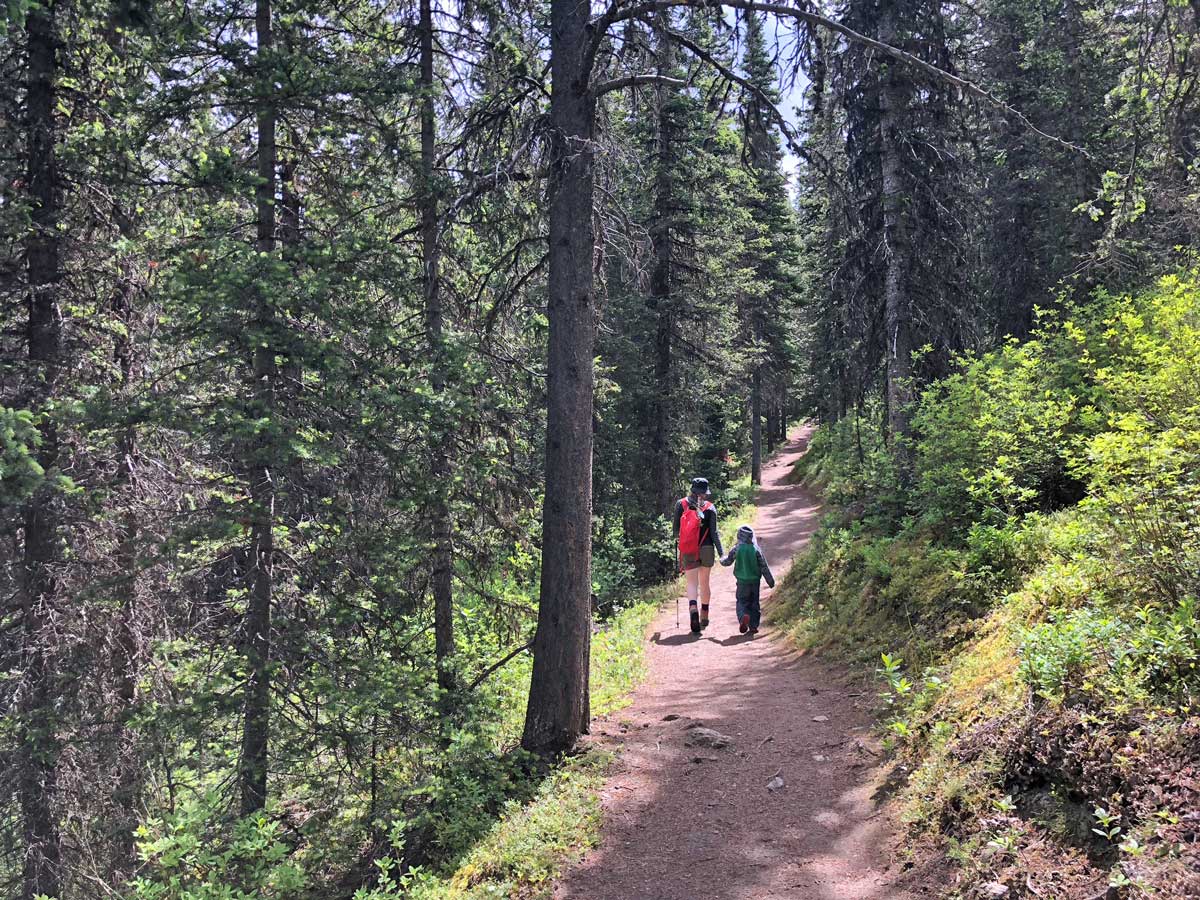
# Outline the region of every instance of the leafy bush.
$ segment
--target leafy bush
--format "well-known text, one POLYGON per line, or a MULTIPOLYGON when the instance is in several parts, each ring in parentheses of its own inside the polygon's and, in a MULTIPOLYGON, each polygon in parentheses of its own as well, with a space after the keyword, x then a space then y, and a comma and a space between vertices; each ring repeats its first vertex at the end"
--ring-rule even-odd
POLYGON ((1161 601, 1174 604, 1189 596, 1200 596, 1200 286, 1194 276, 1164 278, 1158 291, 1145 298, 1121 298, 1105 322, 1102 350, 1093 355, 1096 379, 1106 392, 1108 429, 1093 438, 1087 448, 1087 468, 1095 505, 1109 516, 1124 565, 1139 581, 1144 580, 1161 601))
POLYGON ((1021 675, 1033 690, 1044 697, 1061 701, 1069 695, 1072 688, 1084 688, 1089 686, 1088 678, 1104 669, 1113 667, 1123 657, 1128 644, 1128 631, 1119 620, 1092 607, 1061 613, 1053 610, 1050 620, 1026 631, 1021 649, 1021 675))
POLYGON ((1010 342, 1000 349, 977 359, 962 360, 962 370, 935 384, 923 395, 914 419, 918 478, 913 502, 923 518, 935 526, 960 528, 983 523, 997 527, 1033 510, 1050 510, 1079 497, 1069 471, 1078 400, 1069 385, 1057 384, 1046 357, 1060 344, 1050 335, 1048 341, 1010 342))
POLYGON ((145 863, 141 874, 133 883, 129 900, 266 900, 295 897, 306 884, 302 871, 290 858, 291 849, 282 836, 280 823, 269 813, 239 819, 226 828, 216 827, 222 802, 218 794, 212 793, 200 797, 183 799, 170 817, 148 821, 138 829, 140 855, 145 863))

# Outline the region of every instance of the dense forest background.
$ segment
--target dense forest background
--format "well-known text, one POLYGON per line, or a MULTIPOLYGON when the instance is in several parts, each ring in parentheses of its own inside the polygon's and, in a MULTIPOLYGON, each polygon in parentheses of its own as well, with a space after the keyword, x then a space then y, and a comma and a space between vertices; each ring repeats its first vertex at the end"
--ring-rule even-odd
MULTIPOLYGON (((585 5, 288 0, 174 2, 15 1, 0 40, 0 374, 0 672, 0 886, 12 898, 348 897, 407 872, 451 867, 530 777, 532 762, 513 748, 556 750, 586 725, 590 617, 605 622, 672 571, 668 510, 694 473, 708 477, 725 509, 741 501, 790 420, 820 418, 883 532, 903 531, 925 489, 920 395, 982 353, 1028 340, 1048 317, 1086 311, 1188 263, 1197 225, 1200 6, 1165 1, 984 0, 976 4, 855 0, 825 8, 754 3, 618 2, 589 11, 585 5), (542 718, 538 689, 570 669, 585 690, 561 739, 542 718), (564 597, 582 614, 569 642, 535 645, 534 623, 564 597), (532 647, 534 694, 523 726, 532 647), (784 152, 800 162, 789 184, 784 152)), ((1087 483, 1055 456, 1029 485, 999 491, 1012 515, 1075 504, 1087 483)), ((1030 469, 999 466, 992 478, 1021 480, 1030 469)))

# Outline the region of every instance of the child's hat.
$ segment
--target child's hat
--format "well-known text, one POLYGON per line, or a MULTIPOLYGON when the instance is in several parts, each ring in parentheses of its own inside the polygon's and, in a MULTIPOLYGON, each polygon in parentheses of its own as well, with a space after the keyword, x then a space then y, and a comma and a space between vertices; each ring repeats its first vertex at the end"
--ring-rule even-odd
POLYGON ((754 539, 754 530, 748 525, 743 525, 738 528, 736 535, 738 542, 743 543, 753 543, 754 539))

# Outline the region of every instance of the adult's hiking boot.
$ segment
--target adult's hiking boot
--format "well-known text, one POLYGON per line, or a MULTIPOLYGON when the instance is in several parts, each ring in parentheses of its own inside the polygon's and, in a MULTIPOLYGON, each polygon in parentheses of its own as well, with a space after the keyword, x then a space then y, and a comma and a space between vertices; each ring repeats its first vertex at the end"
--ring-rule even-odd
POLYGON ((744 634, 748 631, 750 618, 748 614, 743 614, 739 621, 739 629, 740 633, 744 634))
POLYGON ((698 610, 694 607, 692 607, 689 612, 691 633, 699 635, 701 631, 700 619, 698 610))

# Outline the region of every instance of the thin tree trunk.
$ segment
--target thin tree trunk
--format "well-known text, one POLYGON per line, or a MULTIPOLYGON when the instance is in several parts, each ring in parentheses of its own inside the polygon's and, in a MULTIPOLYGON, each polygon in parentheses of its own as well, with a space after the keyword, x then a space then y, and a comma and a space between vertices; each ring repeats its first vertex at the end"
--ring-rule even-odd
POLYGON ((573 0, 551 0, 551 172, 549 226, 549 297, 548 402, 541 586, 533 668, 522 744, 527 750, 546 755, 569 750, 590 722, 587 698, 591 622, 590 581, 592 486, 593 357, 595 337, 593 194, 593 161, 594 99, 589 91, 585 49, 588 41, 589 4, 573 0))
MULTIPOLYGON (((14 759, 24 852, 21 900, 60 895, 61 839, 56 807, 59 748, 53 704, 56 698, 53 669, 48 647, 51 613, 59 588, 56 572, 60 560, 59 503, 51 487, 43 486, 30 500, 25 511, 21 609, 25 659, 14 759)), ((25 242, 29 293, 27 343, 33 386, 30 407, 41 414, 56 392, 63 359, 62 316, 59 293, 60 268, 59 209, 61 190, 55 154, 56 4, 51 0, 48 4, 30 9, 27 20, 28 183, 32 202, 31 225, 25 242)), ((37 462, 48 472, 59 462, 58 433, 49 416, 39 424, 42 440, 37 462)))
POLYGON ((778 405, 774 396, 774 390, 771 391, 772 396, 766 400, 766 421, 765 425, 766 435, 766 452, 768 456, 774 452, 776 444, 778 432, 778 423, 777 419, 778 405))
MULTIPOLYGON (((139 587, 137 550, 139 523, 134 501, 137 486, 138 436, 134 424, 126 424, 122 431, 119 447, 120 460, 114 487, 116 495, 127 505, 122 513, 117 549, 115 553, 117 569, 122 575, 122 605, 117 623, 112 662, 119 702, 115 740, 117 770, 113 801, 116 820, 113 824, 115 868, 120 876, 127 877, 135 870, 137 862, 135 831, 138 825, 137 804, 143 784, 138 756, 136 735, 130 723, 134 715, 140 671, 137 634, 138 591, 139 587)), ((118 336, 115 355, 120 371, 120 390, 126 399, 130 398, 140 375, 134 345, 136 328, 135 297, 137 290, 133 260, 127 259, 122 262, 122 275, 113 298, 114 313, 123 326, 123 333, 118 336)))
MULTIPOLYGON (((118 702, 114 717, 113 762, 115 781, 112 800, 113 869, 115 882, 122 885, 135 872, 138 863, 136 833, 139 824, 138 805, 144 789, 144 773, 137 732, 133 725, 141 667, 138 628, 140 578, 138 552, 141 530, 137 502, 139 458, 138 430, 129 411, 142 374, 136 343, 139 326, 137 300, 139 292, 138 259, 131 255, 122 259, 111 302, 113 315, 123 326, 115 337, 114 356, 119 374, 118 388, 123 412, 127 417, 118 444, 119 458, 113 492, 120 506, 117 546, 114 555, 123 597, 115 625, 111 662, 118 702)), ((125 30, 120 27, 120 13, 110 16, 104 38, 115 55, 123 61, 129 58, 125 30)), ((132 241, 139 232, 137 214, 114 203, 113 220, 122 237, 132 241)), ((132 175, 124 165, 121 175, 128 180, 132 175)))
POLYGON ((751 400, 751 473, 752 483, 756 485, 762 485, 762 385, 761 367, 756 367, 752 377, 751 400))
MULTIPOLYGON (((901 132, 908 103, 908 92, 900 66, 888 63, 880 92, 880 146, 882 178, 882 204, 886 260, 884 289, 887 373, 888 432, 894 446, 901 447, 910 432, 912 390, 912 345, 911 298, 908 291, 907 277, 910 267, 908 237, 906 221, 901 132)), ((898 32, 896 2, 886 2, 880 7, 879 36, 881 41, 894 46, 898 32)))
MULTIPOLYGON (((653 411, 653 496, 656 509, 668 516, 671 507, 673 480, 670 433, 672 340, 674 314, 671 289, 674 249, 673 240, 674 182, 673 178, 676 161, 674 124, 668 93, 677 89, 660 84, 657 88, 658 114, 654 222, 650 235, 654 262, 650 277, 650 304, 655 313, 655 386, 653 411)), ((664 34, 659 36, 658 69, 660 75, 669 76, 674 65, 674 43, 664 34)))
MULTIPOLYGON (((242 815, 250 815, 262 809, 266 804, 270 726, 271 607, 273 594, 274 526, 276 494, 271 465, 270 437, 263 437, 253 449, 250 469, 250 492, 253 509, 250 552, 251 581, 245 626, 245 650, 247 661, 242 755, 239 776, 242 815)), ((275 251, 275 197, 277 184, 276 114, 263 69, 269 64, 273 45, 271 0, 256 0, 257 55, 262 95, 258 100, 257 229, 256 247, 260 253, 269 254, 275 251)), ((270 417, 275 407, 276 349, 259 339, 252 354, 253 396, 258 415, 270 417)), ((258 288, 259 327, 268 331, 272 316, 267 295, 258 288)))
POLYGON ((664 303, 661 299, 657 311, 655 342, 655 381, 657 388, 654 410, 655 419, 653 441, 654 463, 654 495, 655 507, 662 515, 669 515, 673 499, 674 471, 670 424, 672 396, 672 334, 674 326, 674 314, 669 296, 664 303))
MULTIPOLYGON (((436 143, 434 61, 434 26, 431 0, 420 0, 421 51, 420 56, 422 99, 421 103, 420 208, 422 241, 423 287, 426 331, 430 347, 432 371, 431 380, 435 398, 440 398, 445 389, 445 357, 440 287, 437 196, 434 182, 436 143)), ((428 515, 433 533, 432 584, 438 685, 446 692, 453 687, 453 671, 449 663, 454 651, 452 574, 453 570, 452 529, 447 492, 452 478, 445 422, 435 420, 431 443, 432 449, 431 467, 433 496, 428 515)))

